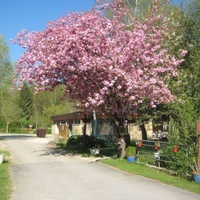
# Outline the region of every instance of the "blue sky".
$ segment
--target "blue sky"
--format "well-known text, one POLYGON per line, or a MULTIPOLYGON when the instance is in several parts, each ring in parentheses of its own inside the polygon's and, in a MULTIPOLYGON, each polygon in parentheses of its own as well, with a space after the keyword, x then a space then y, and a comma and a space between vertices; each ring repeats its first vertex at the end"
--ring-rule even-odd
POLYGON ((0 34, 2 34, 10 49, 10 55, 11 61, 17 61, 23 53, 23 49, 20 46, 12 44, 9 39, 14 39, 17 33, 24 29, 31 31, 40 31, 45 29, 47 22, 58 19, 60 17, 66 15, 67 11, 71 12, 75 11, 79 12, 83 11, 87 11, 91 9, 95 2, 95 0, 1 0, 0 7, 0 34))

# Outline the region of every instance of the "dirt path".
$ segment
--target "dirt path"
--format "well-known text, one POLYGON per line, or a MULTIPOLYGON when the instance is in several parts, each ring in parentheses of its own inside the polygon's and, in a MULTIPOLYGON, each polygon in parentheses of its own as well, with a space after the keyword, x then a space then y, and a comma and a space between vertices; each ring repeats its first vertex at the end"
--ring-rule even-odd
POLYGON ((10 151, 13 161, 12 168, 13 192, 10 200, 93 200, 134 200, 153 200, 157 199, 166 200, 200 200, 200 195, 181 190, 175 187, 168 186, 149 179, 133 175, 119 171, 103 165, 97 162, 93 159, 85 159, 54 153, 48 146, 49 141, 53 140, 52 136, 49 135, 45 138, 38 138, 34 135, 4 135, 0 134, 0 142, 2 147, 10 151))

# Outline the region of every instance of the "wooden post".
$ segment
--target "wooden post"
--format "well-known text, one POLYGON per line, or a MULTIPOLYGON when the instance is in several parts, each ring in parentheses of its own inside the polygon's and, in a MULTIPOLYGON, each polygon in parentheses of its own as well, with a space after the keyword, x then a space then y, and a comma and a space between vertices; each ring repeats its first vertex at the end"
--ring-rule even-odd
POLYGON ((200 120, 198 120, 196 124, 196 128, 197 140, 197 146, 198 150, 197 151, 197 165, 199 172, 200 170, 200 120))
POLYGON ((198 148, 197 157, 198 169, 200 172, 200 135, 196 136, 199 138, 197 138, 198 142, 198 148))

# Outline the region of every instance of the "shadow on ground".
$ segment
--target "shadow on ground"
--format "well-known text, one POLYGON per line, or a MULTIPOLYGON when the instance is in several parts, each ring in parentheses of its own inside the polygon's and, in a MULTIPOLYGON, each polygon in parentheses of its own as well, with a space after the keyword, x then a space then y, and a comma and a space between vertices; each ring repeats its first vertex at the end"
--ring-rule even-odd
POLYGON ((71 156, 78 155, 75 153, 71 152, 66 149, 62 148, 64 149, 53 147, 53 145, 51 146, 48 145, 48 147, 42 150, 34 151, 36 152, 40 152, 42 153, 38 156, 44 156, 53 155, 57 157, 58 156, 63 156, 67 155, 71 156))
POLYGON ((112 157, 112 158, 116 157, 117 151, 115 147, 109 147, 100 149, 100 153, 97 155, 92 155, 90 151, 90 149, 76 148, 71 148, 61 147, 63 148, 56 147, 50 142, 46 148, 40 151, 41 152, 40 156, 44 156, 53 155, 57 157, 60 156, 71 156, 71 157, 75 156, 79 156, 85 158, 95 158, 112 157))
POLYGON ((33 139, 37 137, 35 134, 19 134, 15 133, 17 134, 0 134, 0 140, 12 140, 10 139, 14 140, 12 139, 18 140, 22 140, 23 139, 24 140, 31 139, 29 138, 33 139))

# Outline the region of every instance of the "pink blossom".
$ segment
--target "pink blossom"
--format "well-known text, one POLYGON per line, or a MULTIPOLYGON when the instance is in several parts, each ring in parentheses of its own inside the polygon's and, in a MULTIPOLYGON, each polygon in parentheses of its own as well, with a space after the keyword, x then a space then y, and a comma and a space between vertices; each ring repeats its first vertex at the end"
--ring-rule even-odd
POLYGON ((130 110, 135 110, 145 103, 150 107, 155 107, 161 103, 168 103, 174 100, 174 96, 171 93, 166 82, 170 77, 178 75, 178 67, 183 60, 183 56, 187 53, 184 49, 180 54, 179 58, 175 58, 169 51, 161 46, 164 41, 165 35, 170 32, 167 28, 167 24, 163 23, 159 26, 154 26, 162 21, 164 18, 156 15, 156 7, 154 6, 151 14, 146 20, 142 22, 132 16, 129 10, 121 0, 107 1, 88 12, 79 14, 75 12, 67 15, 57 20, 47 23, 46 29, 40 32, 31 32, 29 33, 24 30, 18 34, 14 42, 25 48, 25 52, 19 60, 16 71, 17 75, 17 82, 29 81, 35 85, 36 91, 43 89, 51 89, 61 82, 66 86, 65 94, 73 100, 78 100, 82 108, 93 111, 94 107, 97 112, 109 114, 114 113, 124 118, 129 114, 130 110), (108 8, 113 15, 111 19, 106 18, 103 14, 102 9, 108 8), (124 16, 129 19, 129 24, 124 20, 124 16))

